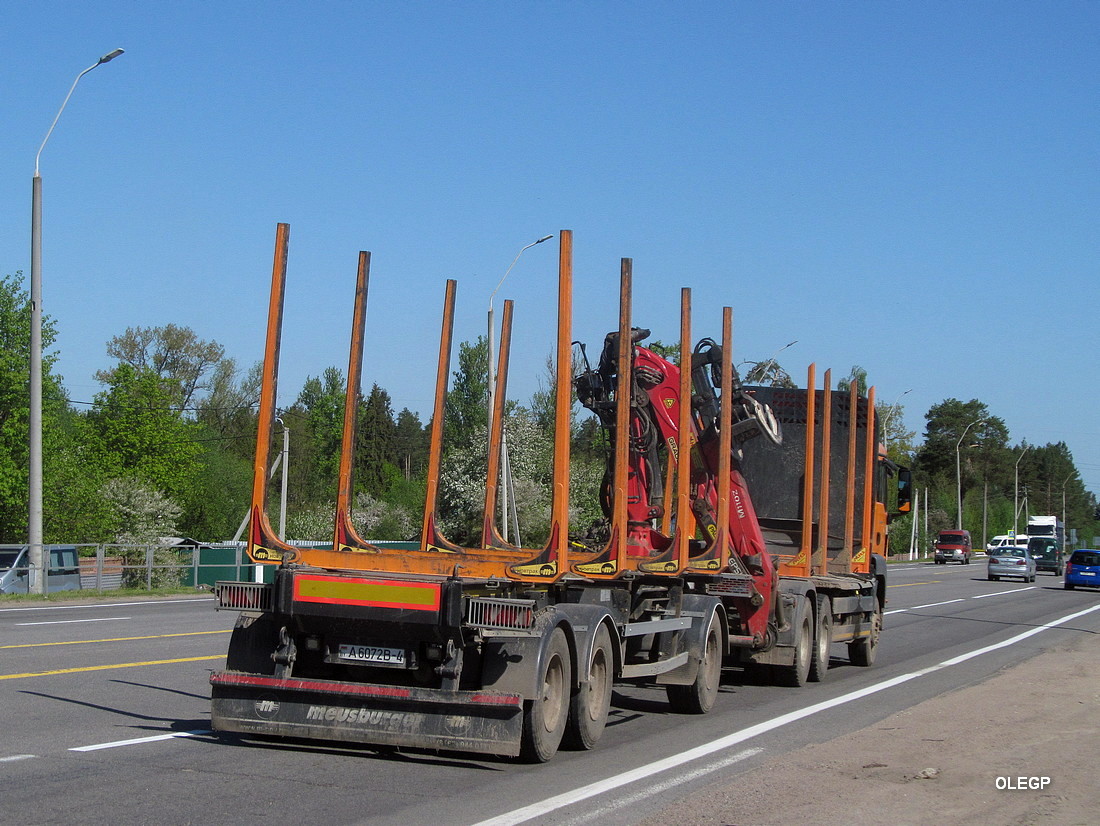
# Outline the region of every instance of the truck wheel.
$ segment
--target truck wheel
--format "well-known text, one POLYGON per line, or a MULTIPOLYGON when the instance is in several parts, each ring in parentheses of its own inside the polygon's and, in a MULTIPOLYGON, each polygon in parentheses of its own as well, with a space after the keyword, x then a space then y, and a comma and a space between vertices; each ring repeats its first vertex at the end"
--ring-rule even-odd
POLYGON ((801 618, 796 627, 796 634, 794 644, 794 664, 787 666, 779 666, 777 672, 778 684, 790 687, 803 687, 808 679, 813 657, 813 621, 812 612, 807 600, 803 598, 804 606, 801 613, 801 618))
POLYGON ((875 659, 882 626, 882 605, 876 598, 876 606, 872 621, 871 635, 848 644, 849 659, 854 666, 868 667, 873 665, 875 659))
POLYGON ((808 678, 812 682, 821 682, 829 666, 832 625, 831 600, 825 595, 818 595, 816 604, 817 608, 813 649, 808 678))
POLYGON ((587 750, 593 748, 602 735, 609 711, 614 675, 614 656, 611 643, 611 638, 606 625, 601 624, 594 641, 591 662, 588 669, 588 679, 571 698, 567 725, 563 741, 567 747, 587 750))
POLYGON ((671 707, 676 713, 705 714, 711 710, 716 700, 720 688, 723 655, 722 650, 722 625, 716 614, 712 616, 706 639, 703 655, 695 681, 689 685, 666 685, 666 696, 671 707))
POLYGON ((521 741, 521 758, 528 762, 545 762, 551 759, 557 751, 562 739, 569 713, 571 674, 569 647, 564 633, 559 626, 552 631, 542 662, 538 678, 539 696, 525 702, 523 729, 521 741))

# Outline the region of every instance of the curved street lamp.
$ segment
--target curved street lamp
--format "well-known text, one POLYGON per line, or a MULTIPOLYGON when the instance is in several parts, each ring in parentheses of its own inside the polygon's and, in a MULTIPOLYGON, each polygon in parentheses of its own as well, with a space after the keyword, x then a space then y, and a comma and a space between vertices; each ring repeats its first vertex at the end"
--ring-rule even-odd
POLYGON ((775 358, 782 352, 798 343, 798 340, 794 340, 779 348, 767 359, 759 362, 743 361, 738 364, 739 367, 745 364, 754 364, 745 377, 746 384, 755 381, 764 382, 770 367, 774 372, 773 381, 778 378, 779 366, 775 358))
POLYGON ((962 530, 962 507, 961 484, 961 465, 960 452, 961 444, 967 433, 971 427, 977 424, 985 422, 985 417, 972 422, 966 426, 956 445, 957 494, 957 529, 962 530))
MULTIPOLYGON (((495 401, 496 368, 495 363, 495 331, 493 299, 524 251, 553 238, 553 233, 542 237, 521 248, 490 295, 488 310, 487 362, 488 366, 488 416, 487 423, 491 426, 495 401)), ((503 511, 502 538, 508 541, 508 502, 511 491, 512 480, 508 455, 506 436, 502 429, 502 472, 505 478, 502 487, 502 507, 503 511)), ((519 544, 518 517, 515 522, 516 544, 519 544)))
POLYGON ((881 427, 883 439, 883 445, 888 447, 888 436, 887 425, 890 419, 896 411, 901 399, 906 395, 912 391, 912 387, 899 395, 888 409, 887 413, 882 422, 881 427))
POLYGON ((124 50, 120 48, 103 55, 98 61, 78 74, 48 130, 36 154, 32 190, 31 260, 30 274, 31 288, 30 387, 28 478, 28 552, 31 568, 29 575, 31 592, 42 594, 47 593, 48 561, 44 555, 42 524, 43 515, 42 498, 42 322, 41 259, 42 187, 39 165, 40 156, 75 88, 85 74, 123 54, 124 50))

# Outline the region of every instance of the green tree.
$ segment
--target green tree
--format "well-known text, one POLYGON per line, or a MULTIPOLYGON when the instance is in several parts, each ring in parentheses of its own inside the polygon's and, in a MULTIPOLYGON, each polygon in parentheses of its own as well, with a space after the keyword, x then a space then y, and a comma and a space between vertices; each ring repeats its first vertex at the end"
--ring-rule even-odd
MULTIPOLYGON (((107 354, 139 372, 150 370, 164 381, 173 394, 175 406, 183 409, 189 406, 196 391, 205 388, 204 377, 224 357, 224 348, 216 342, 200 340, 191 328, 169 324, 162 327, 144 327, 128 328, 124 334, 112 338, 107 344, 107 354)), ((96 379, 106 384, 114 384, 113 374, 117 368, 96 372, 96 379)))
MULTIPOLYGON (((28 521, 29 407, 30 312, 29 296, 23 287, 22 272, 0 278, 0 539, 9 542, 25 541, 28 521)), ((42 320, 43 379, 42 387, 43 463, 43 495, 45 503, 49 456, 60 434, 58 420, 68 408, 60 377, 52 372, 58 356, 52 351, 56 338, 56 324, 46 315, 42 320)))
POLYGON ((337 367, 328 367, 319 378, 311 377, 307 379, 296 404, 304 413, 304 438, 294 441, 304 447, 303 441, 312 449, 310 453, 298 454, 309 458, 309 482, 306 499, 311 502, 321 498, 331 498, 338 481, 339 463, 344 421, 345 384, 342 372, 337 367))
POLYGON ((222 358, 213 369, 208 386, 208 394, 196 404, 196 420, 206 428, 213 437, 220 437, 223 450, 251 462, 255 447, 258 402, 260 391, 262 363, 258 362, 243 376, 238 371, 235 360, 231 358, 222 358))
POLYGON ((485 453, 485 436, 488 421, 487 342, 485 337, 481 336, 472 344, 463 341, 459 346, 459 367, 453 374, 450 389, 447 394, 444 424, 444 451, 469 447, 478 430, 482 433, 481 439, 482 453, 485 453))
POLYGON ((405 478, 410 479, 421 476, 426 469, 429 446, 430 432, 421 423, 417 414, 404 407, 398 415, 395 423, 394 442, 395 459, 405 478))
POLYGON ((396 427, 393 417, 391 400, 387 391, 374 384, 369 395, 359 404, 355 461, 355 487, 377 498, 384 493, 386 482, 384 470, 387 463, 392 464, 396 459, 396 427))
POLYGON ((95 396, 95 406, 88 416, 91 435, 90 448, 109 478, 131 476, 178 501, 184 496, 194 477, 201 449, 195 439, 197 432, 195 424, 184 420, 176 405, 176 391, 151 369, 139 370, 127 364, 121 364, 112 371, 112 386, 95 396))

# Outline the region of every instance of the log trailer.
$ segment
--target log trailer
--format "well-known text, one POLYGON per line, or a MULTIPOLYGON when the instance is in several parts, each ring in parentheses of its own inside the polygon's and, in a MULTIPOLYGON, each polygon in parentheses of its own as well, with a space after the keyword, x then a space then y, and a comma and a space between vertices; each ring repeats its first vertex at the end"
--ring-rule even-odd
POLYGON ((682 289, 679 359, 667 359, 641 345, 649 332, 631 325, 631 259, 621 260, 619 327, 607 336, 595 369, 586 360, 574 376, 572 329, 572 232, 561 231, 559 258, 553 493, 549 538, 542 548, 517 547, 501 537, 495 523, 513 307, 505 302, 489 443, 483 529, 477 547, 460 547, 442 534, 436 508, 457 283, 446 282, 422 535, 417 549, 399 551, 374 545, 358 535, 351 520, 353 456, 370 254, 359 255, 334 532, 331 548, 304 549, 279 541, 270 525, 266 508, 289 227, 280 223, 276 236, 247 554, 254 562, 275 564, 273 582, 222 582, 216 586, 219 608, 239 611, 224 668, 211 674, 213 727, 222 731, 517 756, 534 763, 549 760, 561 746, 592 749, 603 732, 615 683, 662 686, 674 711, 701 714, 714 705, 725 665, 762 669, 777 684, 796 686, 825 677, 833 643, 846 643, 851 662, 866 667, 875 661, 885 601, 888 479, 896 475, 898 510, 908 509, 907 472, 890 464, 877 448, 873 387, 865 398, 849 393, 816 388, 811 364, 806 390, 742 386, 732 362, 732 310, 723 308, 721 341, 691 342, 691 290, 682 289), (601 497, 607 536, 594 546, 571 541, 568 521, 571 393, 599 418, 611 446, 601 497))

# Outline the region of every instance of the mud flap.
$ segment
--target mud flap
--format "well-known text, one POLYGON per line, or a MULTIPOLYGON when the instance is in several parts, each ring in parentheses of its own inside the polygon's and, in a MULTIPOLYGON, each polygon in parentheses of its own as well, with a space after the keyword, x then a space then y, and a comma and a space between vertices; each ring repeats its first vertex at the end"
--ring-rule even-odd
POLYGON ((294 678, 289 679, 222 671, 211 674, 213 728, 218 731, 343 741, 382 745, 441 749, 512 756, 519 755, 522 729, 522 700, 518 695, 475 691, 455 691, 294 678))

